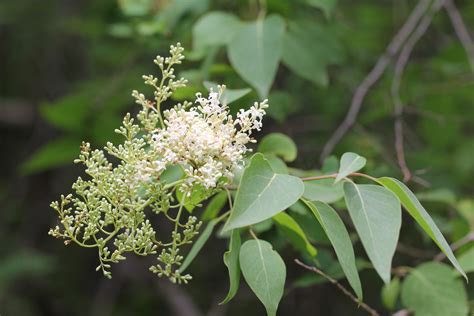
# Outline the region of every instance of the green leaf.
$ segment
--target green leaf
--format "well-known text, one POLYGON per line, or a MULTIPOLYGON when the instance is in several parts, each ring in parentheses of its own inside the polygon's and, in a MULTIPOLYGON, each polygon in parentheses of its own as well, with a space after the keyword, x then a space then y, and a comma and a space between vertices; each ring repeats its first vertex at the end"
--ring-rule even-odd
POLYGON ((344 195, 343 187, 342 183, 335 184, 332 179, 321 179, 323 180, 305 181, 304 184, 305 188, 303 196, 306 199, 310 201, 316 201, 316 200, 327 203, 333 203, 341 199, 344 195))
POLYGON ((337 0, 306 0, 306 2, 310 5, 319 9, 323 11, 327 19, 330 17, 337 3, 337 0))
POLYGON ((301 109, 301 104, 295 100, 294 96, 287 92, 281 91, 274 91, 270 93, 268 98, 271 105, 266 111, 267 115, 271 117, 280 123, 283 123, 290 114, 297 112, 301 109))
POLYGON ((203 247, 211 235, 214 229, 214 228, 218 222, 217 220, 213 220, 208 223, 208 224, 204 230, 200 235, 199 237, 193 245, 179 269, 180 273, 183 273, 186 269, 192 262, 197 255, 203 247))
POLYGON ((381 184, 391 191, 397 196, 404 207, 408 212, 439 247, 458 271, 467 279, 466 275, 453 253, 449 245, 429 214, 406 185, 396 179, 387 177, 377 179, 381 184))
POLYGON ((267 154, 273 154, 280 157, 287 162, 291 162, 295 160, 297 156, 297 149, 296 145, 292 139, 286 135, 279 133, 272 133, 265 136, 260 142, 258 147, 258 151, 267 154))
POLYGON ((339 181, 352 173, 357 171, 361 169, 365 166, 366 162, 366 158, 363 157, 351 152, 347 152, 349 153, 344 153, 341 158, 339 170, 338 174, 335 180, 336 184, 339 181))
POLYGON ((124 15, 131 16, 143 16, 149 13, 150 10, 152 5, 152 1, 150 0, 118 0, 118 3, 124 15))
MULTIPOLYGON (((251 92, 251 89, 248 88, 244 89, 230 89, 226 88, 220 98, 221 103, 227 105, 241 98, 251 92)), ((205 80, 204 85, 210 92, 211 87, 213 91, 218 91, 218 86, 217 84, 213 82, 206 81, 205 80)))
POLYGON ((471 248, 460 256, 459 259, 459 263, 465 272, 466 273, 474 272, 474 247, 472 248, 471 248))
POLYGON ((274 173, 270 165, 262 154, 255 154, 250 161, 249 165, 244 171, 236 196, 233 208, 230 216, 223 230, 228 230, 251 225, 272 217, 292 205, 300 198, 303 193, 304 187, 303 182, 298 178, 293 176, 274 173))
POLYGON ((218 46, 230 43, 235 33, 238 31, 242 24, 238 18, 235 15, 218 11, 210 12, 201 17, 194 25, 193 30, 193 46, 195 50, 199 50, 204 49, 210 46, 218 46))
POLYGON ((75 138, 61 138, 49 142, 37 151, 25 162, 20 167, 21 173, 29 174, 43 171, 55 167, 61 166, 72 162, 77 156, 79 152, 80 140, 75 138))
POLYGON ((430 262, 421 265, 410 272, 410 273, 403 283, 401 296, 404 306, 414 311, 416 316, 464 316, 468 314, 467 296, 463 285, 461 281, 455 278, 451 270, 446 265, 434 262, 430 262))
POLYGON ((309 242, 304 232, 297 222, 289 215, 284 212, 282 212, 272 217, 273 221, 277 224, 277 226, 294 246, 298 250, 307 254, 312 257, 316 256, 317 252, 316 248, 309 242))
POLYGON ((227 196, 227 192, 223 191, 221 191, 213 197, 212 198, 205 209, 203 214, 201 218, 204 221, 208 221, 214 219, 222 208, 223 208, 226 203, 228 199, 227 196))
POLYGON ((289 172, 289 170, 287 166, 283 160, 273 154, 266 154, 264 155, 270 165, 272 169, 275 173, 284 174, 288 174, 289 172))
POLYGON ((299 20, 290 22, 287 34, 284 39, 284 47, 282 55, 282 60, 285 65, 298 75, 320 86, 327 86, 329 81, 326 69, 328 65, 340 63, 343 59, 341 46, 337 40, 333 31, 326 25, 320 24, 311 20, 299 20))
POLYGON ((184 206, 186 210, 191 213, 194 209, 195 207, 200 206, 200 203, 206 199, 209 195, 209 190, 207 189, 202 185, 196 185, 192 187, 191 194, 188 196, 184 197, 184 193, 181 190, 177 189, 176 194, 177 198, 180 203, 184 200, 184 206))
POLYGON ((161 181, 166 184, 169 184, 179 180, 185 175, 184 171, 181 165, 177 164, 175 165, 167 165, 165 170, 163 172, 160 177, 160 181, 161 181))
POLYGON ((396 277, 392 279, 390 283, 384 285, 382 289, 381 296, 383 304, 388 310, 394 310, 400 293, 401 287, 401 283, 399 278, 397 277, 396 277))
POLYGON ((345 201, 351 218, 369 258, 373 264, 375 269, 385 283, 390 282, 390 275, 392 259, 395 251, 399 235, 401 224, 401 209, 400 202, 393 193, 383 187, 375 185, 357 185, 351 182, 344 182, 345 201))
POLYGON ((285 29, 285 22, 280 16, 272 15, 264 19, 259 19, 255 22, 247 23, 238 29, 228 46, 228 54, 231 64, 242 78, 256 89, 261 98, 266 98, 274 80, 282 52, 282 48, 285 29))
POLYGON ((240 233, 238 229, 232 231, 230 239, 229 246, 229 251, 225 252, 223 258, 224 262, 228 269, 229 274, 229 278, 230 284, 228 294, 220 304, 225 304, 229 302, 233 298, 237 292, 239 286, 240 280, 240 271, 239 258, 241 243, 240 233))
POLYGON ((84 92, 81 90, 80 92, 63 97, 53 103, 42 104, 40 107, 41 116, 47 120, 50 123, 56 127, 68 131, 83 131, 86 125, 85 121, 90 110, 90 104, 93 97, 90 92, 84 92))
POLYGON ((317 201, 313 203, 308 201, 304 201, 323 228, 335 250, 339 262, 350 284, 358 298, 362 300, 363 294, 360 280, 357 269, 353 247, 349 234, 343 222, 335 210, 327 204, 317 201))
POLYGON ((286 268, 284 262, 278 253, 272 249, 271 244, 265 241, 256 239, 258 240, 249 240, 244 243, 241 248, 239 257, 241 269, 244 277, 249 286, 266 308, 267 316, 275 316, 280 301, 283 295, 286 273, 286 268))

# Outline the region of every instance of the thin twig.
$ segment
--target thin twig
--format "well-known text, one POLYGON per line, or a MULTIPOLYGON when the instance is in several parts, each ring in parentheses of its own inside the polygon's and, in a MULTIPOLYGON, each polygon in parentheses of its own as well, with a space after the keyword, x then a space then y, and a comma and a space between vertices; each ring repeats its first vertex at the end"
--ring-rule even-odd
MULTIPOLYGON (((474 232, 471 232, 469 233, 459 240, 450 245, 451 250, 454 251, 469 243, 474 241, 474 232)), ((446 255, 442 252, 441 252, 435 256, 433 260, 436 261, 441 261, 446 258, 446 255)))
POLYGON ((385 52, 381 55, 373 68, 357 88, 353 96, 350 107, 343 121, 330 138, 323 148, 320 158, 321 162, 332 152, 334 148, 355 122, 365 97, 368 92, 384 73, 392 58, 395 56, 414 29, 428 8, 431 0, 420 0, 413 10, 404 24, 388 45, 385 52))
POLYGON ((395 145, 398 164, 403 174, 403 181, 407 182, 412 178, 412 174, 408 167, 405 157, 403 133, 403 124, 402 117, 404 104, 403 103, 400 96, 400 92, 401 80, 412 52, 417 43, 426 32, 432 21, 434 15, 442 6, 445 0, 438 0, 432 7, 429 13, 423 16, 423 17, 411 36, 407 40, 403 46, 395 65, 394 76, 391 87, 391 93, 394 104, 394 111, 395 121, 394 125, 395 137, 395 145))
POLYGON ((450 19, 454 29, 458 37, 466 52, 471 69, 474 73, 474 42, 469 33, 461 15, 455 4, 453 0, 446 0, 444 4, 444 8, 446 11, 450 19))
MULTIPOLYGON (((324 175, 301 178, 302 181, 309 181, 327 179, 336 178, 338 175, 338 173, 334 173, 332 174, 324 175)), ((369 179, 375 182, 377 182, 377 179, 373 177, 363 173, 354 172, 354 173, 349 174, 348 177, 364 177, 369 179)))
POLYGON ((294 259, 294 262, 300 266, 312 272, 314 272, 320 275, 325 278, 331 283, 334 285, 359 306, 365 310, 369 315, 374 316, 379 316, 379 313, 374 309, 365 303, 361 301, 356 297, 348 290, 336 280, 331 277, 319 269, 313 266, 310 266, 303 263, 297 259, 294 259))

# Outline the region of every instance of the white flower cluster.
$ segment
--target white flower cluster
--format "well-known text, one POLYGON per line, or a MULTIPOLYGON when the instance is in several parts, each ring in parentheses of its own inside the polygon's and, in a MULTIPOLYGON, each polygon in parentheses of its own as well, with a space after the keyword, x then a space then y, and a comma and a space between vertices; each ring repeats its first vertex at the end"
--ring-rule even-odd
POLYGON ((211 91, 208 98, 205 98, 198 92, 195 106, 188 109, 180 105, 164 112, 164 128, 156 130, 152 137, 152 146, 160 159, 154 162, 151 169, 149 165, 147 169, 155 173, 164 170, 169 164, 179 164, 183 167, 187 177, 187 186, 202 184, 206 189, 215 188, 222 180, 225 184, 232 180, 234 168, 240 164, 244 154, 250 150, 246 145, 250 142, 254 142, 251 136, 253 130, 260 130, 262 126, 262 119, 268 106, 267 100, 260 103, 256 103, 248 110, 241 109, 235 120, 230 114, 227 106, 220 103, 219 99, 225 87, 221 86, 218 93, 211 91))

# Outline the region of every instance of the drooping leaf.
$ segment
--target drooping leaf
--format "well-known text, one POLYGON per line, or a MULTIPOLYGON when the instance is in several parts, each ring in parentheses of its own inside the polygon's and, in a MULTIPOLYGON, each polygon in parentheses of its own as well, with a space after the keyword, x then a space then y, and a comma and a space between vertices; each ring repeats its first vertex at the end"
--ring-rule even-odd
POLYGON ((290 22, 289 27, 284 39, 284 46, 282 56, 282 62, 298 75, 320 86, 327 86, 329 81, 326 69, 328 65, 340 63, 343 59, 341 46, 337 40, 335 32, 329 27, 311 20, 298 20, 290 22))
POLYGON ((355 256, 351 240, 348 232, 343 222, 335 210, 331 207, 323 202, 316 201, 313 203, 308 201, 304 201, 312 212, 314 216, 322 226, 333 246, 340 264, 351 286, 359 299, 362 299, 363 296, 361 284, 356 265, 355 256))
POLYGON ((316 201, 316 200, 327 203, 333 203, 339 200, 344 196, 343 185, 342 183, 336 183, 336 185, 332 179, 321 179, 323 180, 305 181, 304 184, 305 188, 303 196, 306 199, 310 201, 316 201))
POLYGON ((232 65, 242 78, 255 88, 261 98, 266 98, 275 77, 281 55, 285 28, 284 20, 280 16, 272 15, 264 19, 257 19, 259 20, 244 25, 236 32, 228 46, 228 53, 229 59, 232 65))
POLYGON ((195 242, 183 262, 179 269, 180 273, 183 273, 186 269, 192 262, 203 247, 211 235, 218 221, 214 220, 211 220, 206 227, 199 236, 199 237, 195 242))
POLYGON ((344 153, 341 158, 339 170, 338 174, 335 180, 336 183, 348 175, 361 169, 365 166, 366 162, 366 158, 354 153, 348 152, 349 153, 344 153))
POLYGON ((229 302, 233 298, 237 292, 239 286, 240 280, 240 271, 239 258, 241 243, 240 233, 238 229, 232 231, 229 243, 229 251, 225 252, 223 258, 224 262, 228 269, 229 276, 229 280, 230 284, 228 294, 220 304, 225 304, 229 302))
POLYGON ((390 282, 390 273, 392 260, 398 240, 401 224, 401 206, 399 201, 393 193, 383 187, 375 185, 357 185, 351 182, 345 182, 344 187, 345 200, 351 218, 369 258, 373 264, 375 269, 385 283, 390 282))
MULTIPOLYGON (((247 88, 243 89, 230 89, 226 88, 224 92, 220 97, 220 102, 227 105, 241 98, 251 92, 251 89, 247 88)), ((210 92, 211 88, 214 91, 218 91, 218 86, 217 84, 213 82, 206 81, 205 80, 204 85, 210 92)))
POLYGON ((428 262, 411 271, 403 283, 401 296, 404 306, 414 311, 416 316, 464 316, 468 314, 467 297, 462 281, 455 278, 450 268, 443 264, 432 262, 428 262))
POLYGON ((309 242, 304 232, 297 222, 289 215, 285 212, 281 212, 272 218, 277 225, 277 226, 289 240, 292 245, 298 250, 307 254, 312 257, 316 256, 317 252, 316 248, 309 242))
POLYGON ((254 224, 272 217, 292 205, 300 198, 303 193, 304 187, 303 182, 298 178, 293 176, 274 173, 269 164, 262 154, 255 154, 252 158, 249 165, 244 171, 236 196, 234 205, 230 216, 223 230, 229 230, 254 224))
POLYGON ((292 139, 286 135, 279 133, 272 133, 265 136, 260 142, 258 147, 258 151, 267 154, 273 154, 280 157, 287 162, 291 162, 295 160, 297 156, 297 149, 296 145, 292 139))
POLYGON ((390 283, 384 285, 382 289, 381 296, 382 302, 387 309, 390 310, 394 310, 400 293, 401 287, 401 283, 399 278, 397 277, 396 277, 392 279, 390 283))
POLYGON ((429 214, 406 185, 396 179, 387 177, 377 179, 380 183, 395 194, 409 214, 412 216, 423 229, 439 247, 458 271, 467 279, 466 275, 453 253, 449 245, 439 229, 429 214))
POLYGON ((199 19, 193 26, 193 45, 194 49, 199 50, 204 49, 210 46, 217 46, 229 44, 234 35, 238 30, 242 23, 235 15, 229 13, 218 11, 214 11, 206 14, 199 19))
POLYGON ((249 286, 266 308, 267 316, 275 316, 280 301, 283 295, 284 287, 286 276, 286 268, 284 262, 278 253, 273 250, 271 244, 262 240, 248 240, 241 247, 239 259, 242 272, 245 279, 249 286))
POLYGON ((306 2, 310 5, 319 9, 323 11, 327 19, 331 16, 333 10, 337 3, 337 0, 306 0, 306 2))
POLYGON ((226 203, 228 199, 227 194, 225 191, 221 191, 213 197, 212 198, 206 207, 203 214, 201 218, 204 221, 208 221, 214 219, 222 208, 223 208, 226 203))

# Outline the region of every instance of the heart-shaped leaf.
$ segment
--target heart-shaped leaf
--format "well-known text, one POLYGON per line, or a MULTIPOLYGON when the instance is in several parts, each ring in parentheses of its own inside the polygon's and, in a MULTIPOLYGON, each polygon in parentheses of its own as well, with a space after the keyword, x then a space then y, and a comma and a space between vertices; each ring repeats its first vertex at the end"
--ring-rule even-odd
POLYGON ((230 216, 223 230, 226 231, 237 228, 252 225, 272 217, 292 205, 302 196, 304 189, 303 182, 298 178, 293 176, 275 173, 268 162, 262 154, 255 154, 250 161, 249 165, 244 171, 236 196, 234 205, 230 216))
POLYGON ((360 237, 369 258, 373 264, 375 269, 385 283, 389 283, 390 277, 392 259, 397 245, 401 224, 401 206, 399 201, 393 193, 381 186, 373 185, 357 185, 351 182, 345 182, 344 187, 345 199, 350 216, 360 237))
POLYGON ((285 29, 285 22, 281 17, 274 15, 249 23, 240 27, 233 37, 232 41, 228 45, 228 53, 229 59, 232 65, 242 78, 256 89, 261 98, 267 97, 270 88, 274 80, 282 52, 282 48, 285 29))

